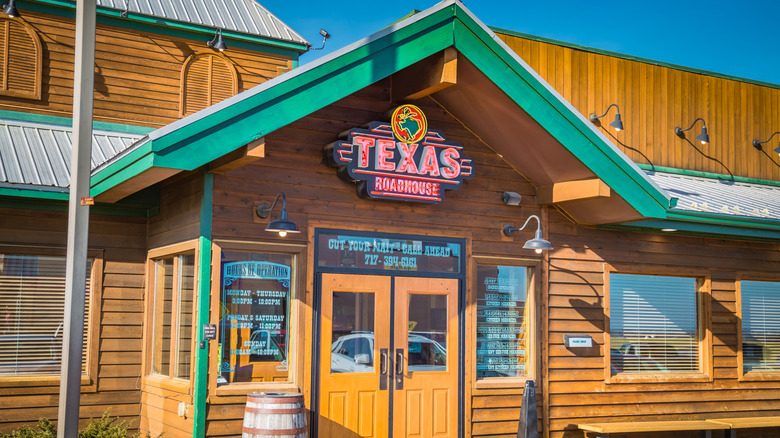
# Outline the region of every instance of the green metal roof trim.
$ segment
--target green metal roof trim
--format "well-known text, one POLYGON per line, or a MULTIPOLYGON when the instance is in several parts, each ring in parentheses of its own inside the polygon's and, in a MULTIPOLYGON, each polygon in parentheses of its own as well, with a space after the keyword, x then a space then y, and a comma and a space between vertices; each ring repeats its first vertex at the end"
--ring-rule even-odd
MULTIPOLYGON (((205 35, 209 39, 213 37, 215 31, 214 27, 146 15, 130 11, 125 18, 121 16, 122 11, 115 9, 97 5, 96 10, 98 23, 167 35, 180 38, 189 39, 201 38, 205 35)), ((300 54, 305 53, 308 49, 307 45, 238 32, 223 30, 223 38, 230 38, 230 45, 239 48, 250 50, 258 50, 258 45, 265 45, 264 51, 275 54, 290 56, 297 59, 300 54)), ((37 12, 63 16, 74 19, 76 3, 69 0, 18 0, 17 8, 27 9, 37 12)))
POLYGON ((97 195, 151 167, 192 170, 226 154, 249 142, 272 132, 446 48, 453 46, 467 58, 545 129, 646 218, 663 218, 672 201, 665 192, 650 181, 643 172, 534 72, 496 36, 457 1, 447 0, 400 23, 318 60, 153 132, 139 142, 134 151, 92 173, 92 194, 97 195))
MULTIPOLYGON (((8 119, 15 120, 38 123, 44 123, 71 127, 73 123, 72 118, 46 115, 41 114, 21 112, 5 110, 0 110, 0 119, 8 119)), ((154 131, 155 128, 134 125, 120 124, 107 122, 93 121, 93 129, 100 130, 142 135, 154 131)))
POLYGON ((752 84, 773 88, 780 88, 780 84, 776 84, 729 75, 665 62, 599 49, 589 47, 561 41, 547 38, 504 29, 490 26, 490 29, 497 33, 520 37, 525 39, 547 43, 583 51, 634 61, 640 62, 703 75, 710 76, 752 84))

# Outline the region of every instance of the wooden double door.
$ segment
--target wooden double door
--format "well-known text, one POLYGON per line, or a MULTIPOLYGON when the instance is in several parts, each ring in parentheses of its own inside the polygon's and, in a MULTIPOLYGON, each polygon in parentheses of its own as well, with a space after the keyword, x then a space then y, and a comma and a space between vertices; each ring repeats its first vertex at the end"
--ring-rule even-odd
POLYGON ((318 425, 318 437, 456 437, 458 433, 458 279, 448 279, 333 274, 323 274, 321 284, 318 425))

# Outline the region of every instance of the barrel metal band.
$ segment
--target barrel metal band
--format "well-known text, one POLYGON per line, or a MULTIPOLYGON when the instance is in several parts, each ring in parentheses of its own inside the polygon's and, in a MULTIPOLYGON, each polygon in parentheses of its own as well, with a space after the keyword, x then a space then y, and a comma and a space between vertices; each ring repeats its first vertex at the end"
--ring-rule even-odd
POLYGON ((284 409, 262 408, 258 408, 246 407, 245 411, 251 413, 266 414, 264 413, 273 414, 284 414, 301 413, 306 412, 305 407, 294 408, 284 409))
POLYGON ((307 429, 307 427, 303 427, 295 429, 280 429, 276 430, 262 429, 243 427, 242 429, 243 433, 263 435, 293 435, 305 432, 307 429))
POLYGON ((248 397, 247 402, 255 403, 260 404, 290 404, 303 403, 303 397, 301 394, 300 396, 292 397, 267 398, 261 397, 248 397))

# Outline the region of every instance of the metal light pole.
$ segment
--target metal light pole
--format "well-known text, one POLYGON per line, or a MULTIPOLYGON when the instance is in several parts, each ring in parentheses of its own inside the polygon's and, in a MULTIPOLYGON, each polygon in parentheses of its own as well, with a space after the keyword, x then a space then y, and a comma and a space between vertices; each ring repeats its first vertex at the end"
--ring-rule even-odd
POLYGON ((73 129, 71 163, 71 176, 68 213, 65 302, 61 378, 58 417, 58 438, 71 438, 77 436, 79 417, 84 318, 84 308, 89 216, 89 203, 81 200, 89 196, 90 176, 90 161, 92 142, 93 93, 94 83, 96 11, 96 0, 77 0, 74 75, 73 129))

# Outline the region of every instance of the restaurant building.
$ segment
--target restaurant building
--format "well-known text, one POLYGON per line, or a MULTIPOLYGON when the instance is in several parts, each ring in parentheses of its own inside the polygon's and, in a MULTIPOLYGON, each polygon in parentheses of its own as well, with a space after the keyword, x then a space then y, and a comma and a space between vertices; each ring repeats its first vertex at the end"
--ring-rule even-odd
MULTIPOLYGON (((93 167, 91 191, 97 202, 91 214, 89 312, 81 417, 98 416, 109 405, 114 415, 138 420, 139 430, 167 436, 236 436, 241 433, 247 393, 292 392, 303 393, 312 437, 507 437, 516 435, 523 389, 528 379, 535 383, 540 432, 547 437, 583 437, 587 431, 640 432, 631 436, 698 436, 700 431, 738 432, 740 436, 774 436, 780 429, 780 164, 768 140, 780 126, 780 87, 487 28, 459 2, 448 0, 316 61, 241 87, 240 93, 153 130, 138 132, 93 167)), ((57 318, 51 316, 53 333, 26 333, 17 328, 38 320, 52 262, 63 254, 65 214, 59 199, 33 181, 17 182, 5 176, 0 231, 4 264, 0 270, 9 320, 17 321, 12 304, 29 299, 29 319, 0 333, 16 361, 2 363, 0 428, 9 430, 56 411, 56 354, 47 356, 40 343, 56 341, 57 318)), ((262 55, 292 68, 306 41, 278 43, 279 37, 258 42, 247 63, 262 55)), ((5 144, 22 163, 22 142, 5 144)))

